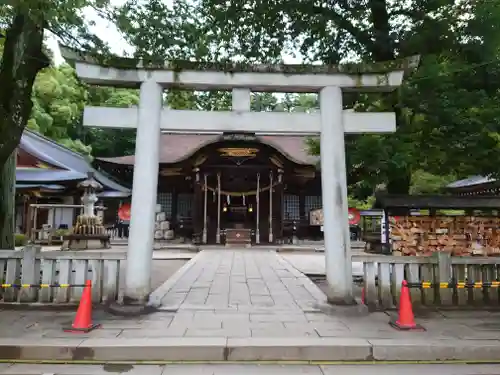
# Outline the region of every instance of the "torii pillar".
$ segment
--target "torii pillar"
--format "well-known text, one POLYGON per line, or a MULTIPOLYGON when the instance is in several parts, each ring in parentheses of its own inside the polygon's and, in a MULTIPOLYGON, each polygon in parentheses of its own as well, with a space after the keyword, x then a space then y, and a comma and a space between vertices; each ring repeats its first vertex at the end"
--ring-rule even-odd
POLYGON ((351 261, 348 213, 344 133, 380 133, 395 132, 395 113, 356 113, 343 110, 342 92, 392 91, 401 85, 405 71, 416 68, 418 57, 391 63, 388 68, 382 65, 346 67, 316 66, 254 66, 250 71, 238 66, 228 66, 227 72, 219 70, 221 65, 202 63, 202 70, 193 62, 185 62, 184 71, 168 64, 145 69, 134 60, 128 60, 129 68, 102 66, 68 48, 62 47, 63 57, 75 63, 78 76, 87 83, 114 86, 140 87, 140 108, 114 108, 86 107, 84 114, 84 126, 116 128, 137 128, 136 150, 133 183, 131 225, 127 255, 126 284, 125 296, 127 300, 146 302, 149 296, 153 241, 153 230, 158 172, 160 130, 188 133, 209 132, 216 134, 224 132, 253 132, 259 134, 289 134, 320 135, 326 269, 327 280, 329 285, 328 300, 332 303, 348 304, 353 302, 351 261), (237 104, 231 111, 212 112, 162 109, 162 89, 170 87, 180 87, 196 90, 232 90, 237 104), (250 91, 291 92, 318 92, 320 96, 320 113, 250 112, 250 91))

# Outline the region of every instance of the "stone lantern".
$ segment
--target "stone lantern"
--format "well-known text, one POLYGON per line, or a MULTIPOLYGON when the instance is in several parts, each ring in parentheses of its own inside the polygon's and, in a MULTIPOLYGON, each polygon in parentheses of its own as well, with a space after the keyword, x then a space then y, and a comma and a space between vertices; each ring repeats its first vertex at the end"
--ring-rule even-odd
POLYGON ((83 194, 81 199, 83 206, 83 212, 77 218, 71 234, 65 237, 65 242, 62 248, 69 249, 89 249, 110 248, 110 236, 106 234, 101 218, 95 214, 95 205, 98 200, 96 193, 104 187, 94 179, 94 173, 88 172, 88 178, 77 185, 79 189, 83 190, 83 194))
POLYGON ((94 175, 93 171, 88 173, 88 178, 77 185, 77 189, 78 188, 83 190, 83 195, 81 200, 83 204, 84 208, 83 212, 83 216, 88 217, 95 217, 94 208, 95 210, 95 204, 98 200, 96 192, 102 190, 103 186, 99 182, 94 179, 94 175))

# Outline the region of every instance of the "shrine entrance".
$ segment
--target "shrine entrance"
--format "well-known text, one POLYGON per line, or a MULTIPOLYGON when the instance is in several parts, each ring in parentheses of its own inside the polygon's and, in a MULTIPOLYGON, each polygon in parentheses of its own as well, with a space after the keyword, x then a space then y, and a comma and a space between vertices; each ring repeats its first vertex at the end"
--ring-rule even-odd
MULTIPOLYGON (((396 131, 396 117, 394 113, 360 113, 344 110, 343 92, 391 92, 401 85, 405 72, 412 70, 418 65, 418 56, 395 62, 342 66, 294 65, 254 65, 183 61, 156 63, 141 60, 120 58, 118 67, 109 64, 116 59, 97 59, 61 45, 61 53, 65 59, 75 64, 77 75, 88 84, 140 88, 140 98, 138 107, 118 108, 85 107, 83 126, 137 129, 134 164, 130 236, 128 245, 124 295, 127 300, 145 302, 150 296, 154 219, 159 168, 161 132, 206 133, 219 134, 230 131, 281 134, 296 134, 320 136, 321 160, 322 203, 324 212, 325 264, 328 286, 328 301, 332 303, 354 303, 352 287, 352 269, 349 234, 346 165, 344 133, 383 133, 396 131), (232 90, 232 103, 230 111, 177 110, 165 108, 164 91, 173 87, 196 91, 232 90), (251 112, 251 92, 285 92, 294 93, 307 92, 319 94, 320 112, 303 113, 297 112, 251 112)), ((202 167, 195 166, 195 196, 203 181, 208 182, 208 175, 200 173, 202 167)), ((207 211, 208 187, 205 182, 204 222, 202 237, 208 239, 207 211)), ((269 239, 273 240, 274 221, 271 214, 269 239)))
POLYGON ((197 170, 195 179, 200 182, 195 197, 196 204, 194 221, 195 233, 202 233, 197 242, 204 244, 244 245, 278 243, 282 240, 283 217, 283 200, 285 173, 291 186, 296 182, 293 174, 295 163, 277 150, 253 136, 247 134, 247 140, 226 141, 227 134, 217 141, 204 147, 191 157, 197 170))

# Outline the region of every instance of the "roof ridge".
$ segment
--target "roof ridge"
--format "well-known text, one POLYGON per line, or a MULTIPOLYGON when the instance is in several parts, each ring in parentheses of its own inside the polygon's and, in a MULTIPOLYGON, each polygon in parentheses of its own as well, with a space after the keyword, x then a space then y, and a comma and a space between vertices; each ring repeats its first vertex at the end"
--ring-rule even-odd
POLYGON ((84 156, 84 155, 81 154, 57 142, 56 141, 33 130, 25 128, 24 132, 30 133, 34 136, 35 136, 42 139, 43 140, 56 146, 63 150, 75 155, 76 156, 84 160, 86 160, 84 156))

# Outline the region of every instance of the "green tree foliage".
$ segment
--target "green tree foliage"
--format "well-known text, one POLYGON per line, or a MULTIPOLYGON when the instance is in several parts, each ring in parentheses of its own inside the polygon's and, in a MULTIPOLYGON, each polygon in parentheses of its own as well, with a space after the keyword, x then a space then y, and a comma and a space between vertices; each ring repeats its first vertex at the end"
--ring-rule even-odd
MULTIPOLYGON (((85 142, 92 146, 93 156, 108 157, 127 155, 133 154, 135 150, 135 130, 125 129, 108 129, 92 128, 83 130, 85 142)), ((133 106, 139 105, 139 94, 137 90, 122 89, 118 89, 106 87, 88 87, 88 98, 87 105, 126 108, 133 106)))
POLYGON ((0 225, 0 248, 12 248, 14 244, 13 230, 14 226, 14 184, 15 158, 13 154, 19 143, 22 133, 30 118, 33 106, 32 97, 33 86, 38 73, 50 65, 50 58, 45 51, 43 44, 46 30, 52 32, 66 43, 84 49, 91 49, 96 51, 105 52, 105 45, 96 37, 89 32, 88 25, 83 16, 83 10, 93 8, 103 14, 109 7, 108 0, 6 0, 0 6, 0 27, 5 31, 1 34, 4 42, 0 68, 0 174, 0 225))
POLYGON ((83 144, 82 141, 76 138, 78 129, 81 122, 81 117, 87 94, 85 87, 81 85, 76 76, 73 69, 67 65, 62 65, 58 67, 52 66, 43 70, 38 75, 34 85, 32 99, 34 104, 30 119, 28 122, 28 128, 50 138, 75 151, 85 155, 90 155, 91 151, 91 147, 83 144))
POLYGON ((454 175, 442 176, 434 175, 428 172, 422 170, 418 170, 413 172, 412 177, 412 183, 410 189, 410 194, 437 194, 441 193, 444 187, 457 179, 454 175))
MULTIPOLYGON (((395 135, 381 135, 346 136, 349 173, 348 179, 355 192, 361 196, 371 194, 375 186, 383 183, 391 193, 408 193, 414 171, 424 169, 438 175, 456 174, 462 176, 471 173, 497 174, 498 169, 494 162, 500 156, 497 139, 498 93, 496 85, 498 81, 499 3, 468 1, 399 1, 379 0, 330 2, 306 0, 259 2, 246 1, 222 2, 214 0, 199 0, 199 10, 210 24, 205 26, 220 35, 223 50, 261 61, 278 60, 284 52, 299 51, 306 60, 334 64, 347 60, 382 61, 417 54, 422 55, 422 66, 397 94, 389 96, 365 95, 347 101, 360 111, 396 110, 398 129, 395 135)), ((311 144, 314 153, 319 151, 319 144, 313 140, 311 144)))

